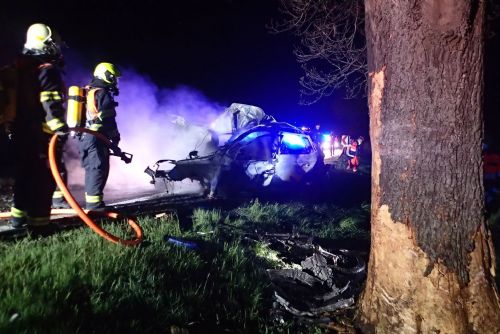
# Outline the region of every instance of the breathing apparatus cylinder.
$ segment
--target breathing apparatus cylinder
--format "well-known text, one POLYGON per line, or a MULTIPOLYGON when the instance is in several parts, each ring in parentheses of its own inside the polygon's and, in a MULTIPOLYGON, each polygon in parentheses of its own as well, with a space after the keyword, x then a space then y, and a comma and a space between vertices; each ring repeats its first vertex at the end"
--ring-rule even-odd
POLYGON ((68 91, 67 114, 67 123, 70 128, 77 127, 85 127, 85 115, 83 114, 84 108, 85 99, 84 94, 84 88, 76 86, 70 86, 68 91))

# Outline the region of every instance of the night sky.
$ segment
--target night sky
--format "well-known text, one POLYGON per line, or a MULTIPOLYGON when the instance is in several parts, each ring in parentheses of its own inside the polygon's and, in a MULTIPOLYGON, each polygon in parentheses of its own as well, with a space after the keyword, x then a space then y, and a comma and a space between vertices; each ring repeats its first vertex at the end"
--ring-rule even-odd
MULTIPOLYGON (((33 22, 42 22, 58 30, 69 47, 64 51, 69 64, 78 64, 89 69, 89 74, 97 62, 108 61, 129 68, 149 77, 162 88, 174 88, 180 85, 187 85, 205 94, 207 98, 223 105, 238 102, 257 105, 280 120, 300 125, 313 125, 319 123, 325 128, 355 135, 368 135, 368 113, 365 99, 345 100, 342 91, 311 106, 299 106, 299 79, 303 72, 293 56, 293 45, 298 42, 289 34, 271 35, 265 25, 279 17, 277 0, 237 0, 127 1, 88 1, 41 1, 34 5, 19 1, 4 2, 0 17, 0 46, 2 50, 0 60, 2 64, 9 62, 23 46, 26 28, 33 22)), ((498 120, 499 86, 498 46, 500 42, 498 34, 487 42, 488 56, 486 60, 486 124, 487 136, 495 137, 498 120)))
POLYGON ((41 1, 35 6, 26 6, 17 1, 7 4, 0 14, 3 33, 0 42, 4 52, 1 56, 2 63, 8 62, 23 45, 26 28, 33 22, 43 22, 58 30, 69 47, 65 53, 69 65, 76 61, 90 70, 100 61, 108 61, 134 69, 140 73, 148 76, 161 87, 170 88, 186 85, 200 91, 210 99, 224 105, 236 102, 258 105, 279 120, 312 126, 318 122, 328 129, 368 135, 368 114, 365 100, 343 100, 343 92, 311 106, 300 106, 299 101, 299 79, 303 72, 293 56, 294 37, 289 34, 272 35, 266 26, 273 19, 279 18, 276 0, 248 0, 244 1, 214 0, 152 1, 100 1, 90 0, 85 2, 63 1, 41 1))

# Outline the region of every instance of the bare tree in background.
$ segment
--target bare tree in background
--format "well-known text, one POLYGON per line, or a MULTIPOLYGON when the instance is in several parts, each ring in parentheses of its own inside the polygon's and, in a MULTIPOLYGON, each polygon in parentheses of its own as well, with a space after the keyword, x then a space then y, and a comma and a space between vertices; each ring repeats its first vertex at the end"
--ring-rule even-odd
POLYGON ((366 60, 366 47, 364 35, 364 13, 363 0, 279 0, 281 4, 281 9, 284 19, 280 22, 276 22, 271 25, 271 30, 276 33, 283 32, 291 32, 300 38, 300 44, 295 47, 295 54, 304 71, 305 75, 300 80, 301 88, 301 104, 311 104, 317 101, 322 97, 331 95, 334 90, 341 88, 345 89, 347 97, 354 97, 365 93, 367 69, 366 60))

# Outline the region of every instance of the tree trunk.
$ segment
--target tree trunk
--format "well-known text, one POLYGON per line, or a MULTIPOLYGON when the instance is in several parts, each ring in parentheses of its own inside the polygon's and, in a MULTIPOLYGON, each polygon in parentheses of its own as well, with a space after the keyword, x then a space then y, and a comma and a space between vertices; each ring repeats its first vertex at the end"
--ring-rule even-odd
POLYGON ((500 303, 494 280, 494 253, 490 235, 485 227, 481 153, 483 134, 482 106, 483 94, 483 46, 485 0, 366 0, 366 30, 368 51, 370 128, 373 158, 372 165, 372 240, 366 287, 359 303, 357 319, 364 333, 500 333, 500 303))

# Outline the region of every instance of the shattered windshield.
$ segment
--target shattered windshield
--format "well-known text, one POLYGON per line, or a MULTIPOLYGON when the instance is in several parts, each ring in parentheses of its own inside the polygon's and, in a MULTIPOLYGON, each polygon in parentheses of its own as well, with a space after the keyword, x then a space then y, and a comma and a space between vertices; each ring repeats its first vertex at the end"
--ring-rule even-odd
POLYGON ((229 151, 229 155, 233 157, 238 160, 267 160, 272 159, 273 153, 276 149, 274 143, 277 142, 277 136, 269 133, 261 132, 253 132, 244 138, 236 145, 229 151))
POLYGON ((308 138, 303 135, 294 133, 283 133, 281 137, 280 150, 280 154, 309 154, 312 150, 312 146, 308 138))

